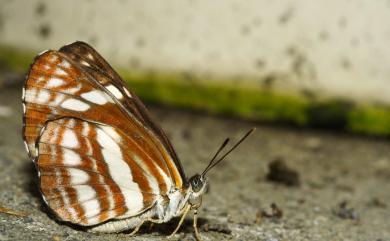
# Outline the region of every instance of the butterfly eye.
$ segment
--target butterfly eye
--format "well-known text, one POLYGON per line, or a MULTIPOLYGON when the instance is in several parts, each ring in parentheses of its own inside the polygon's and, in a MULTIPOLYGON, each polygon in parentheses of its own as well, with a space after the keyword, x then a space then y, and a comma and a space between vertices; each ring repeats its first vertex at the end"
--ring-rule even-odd
POLYGON ((197 174, 195 175, 191 178, 190 179, 190 183, 192 188, 194 192, 199 192, 202 188, 204 184, 202 180, 201 175, 197 174))

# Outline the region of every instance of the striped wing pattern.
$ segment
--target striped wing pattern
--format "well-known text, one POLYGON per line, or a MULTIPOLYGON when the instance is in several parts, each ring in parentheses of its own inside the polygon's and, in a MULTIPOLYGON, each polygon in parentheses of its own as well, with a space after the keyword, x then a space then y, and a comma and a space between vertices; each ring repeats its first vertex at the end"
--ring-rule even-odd
POLYGON ((24 87, 23 101, 24 109, 24 128, 23 132, 26 146, 30 156, 36 164, 40 177, 40 189, 47 204, 62 220, 82 225, 94 225, 112 219, 118 219, 135 216, 151 208, 159 197, 165 198, 167 193, 173 188, 182 189, 184 177, 176 155, 161 129, 154 124, 137 97, 124 86, 123 82, 107 63, 89 46, 80 41, 56 51, 48 51, 38 56, 33 62, 24 87))
POLYGON ((122 216, 133 216, 152 206, 156 199, 155 195, 160 195, 160 189, 167 189, 166 184, 171 185, 170 180, 162 170, 153 166, 151 162, 144 162, 142 158, 151 158, 140 150, 132 152, 122 152, 128 140, 125 134, 107 125, 93 123, 73 118, 62 118, 48 123, 44 128, 38 144, 39 154, 36 162, 39 167, 41 183, 41 190, 49 206, 64 220, 87 225, 97 224, 112 218, 122 216), (163 180, 157 180, 156 176, 163 177, 163 180), (144 154, 140 157, 135 153, 144 154))
POLYGON ((126 85, 120 77, 104 59, 100 54, 87 44, 82 42, 75 42, 75 43, 62 47, 59 51, 65 53, 73 60, 81 64, 87 72, 102 84, 111 86, 109 88, 122 104, 128 110, 140 121, 145 125, 148 126, 161 141, 170 154, 181 176, 185 178, 185 174, 182 166, 169 140, 160 127, 153 122, 146 108, 136 95, 130 90, 125 87, 126 85), (124 95, 129 98, 123 98, 124 95))

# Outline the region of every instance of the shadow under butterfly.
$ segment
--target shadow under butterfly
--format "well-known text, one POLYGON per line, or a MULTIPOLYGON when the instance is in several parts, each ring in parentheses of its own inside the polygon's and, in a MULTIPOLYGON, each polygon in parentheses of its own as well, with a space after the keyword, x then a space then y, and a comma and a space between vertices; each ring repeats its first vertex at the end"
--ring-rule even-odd
POLYGON ((125 83, 107 62, 88 44, 81 42, 76 42, 57 50, 49 50, 37 56, 32 64, 23 89, 23 135, 25 146, 38 171, 40 192, 46 204, 59 220, 86 227, 92 232, 119 232, 133 228, 131 234, 135 234, 144 222, 164 223, 175 217, 182 216, 171 236, 178 231, 186 215, 192 209, 194 214, 193 223, 196 239, 201 240, 197 228, 197 211, 200 206, 207 182, 206 174, 221 161, 254 131, 254 128, 247 132, 238 142, 219 158, 218 157, 230 140, 225 140, 202 173, 187 179, 182 166, 170 142, 161 128, 153 122, 146 108, 136 95, 126 87, 125 83))

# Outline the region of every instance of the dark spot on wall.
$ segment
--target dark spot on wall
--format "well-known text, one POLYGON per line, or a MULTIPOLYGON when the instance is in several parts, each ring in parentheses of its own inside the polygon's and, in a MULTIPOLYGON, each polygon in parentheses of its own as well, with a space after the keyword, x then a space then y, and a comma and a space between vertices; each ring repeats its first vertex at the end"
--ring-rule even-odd
POLYGON ((255 17, 252 21, 253 25, 259 27, 257 26, 261 26, 262 22, 260 17, 255 17))
POLYGON ((93 45, 97 45, 98 41, 97 37, 95 36, 91 36, 88 41, 89 41, 89 44, 93 45))
POLYGON ((43 2, 39 2, 36 7, 35 12, 38 16, 42 16, 45 15, 46 11, 46 6, 43 2))
POLYGON ((338 22, 339 27, 343 29, 347 26, 347 19, 345 17, 341 17, 338 22))
POLYGON ((326 41, 329 39, 329 35, 327 31, 322 31, 318 34, 320 35, 318 36, 320 40, 325 42, 326 41))
POLYGON ((307 61, 305 56, 300 54, 297 54, 294 59, 292 63, 292 68, 294 71, 298 76, 302 76, 304 75, 304 71, 305 65, 307 61))
POLYGON ((294 56, 296 55, 298 51, 297 50, 294 46, 291 46, 286 49, 286 54, 290 56, 294 56))
POLYGON ((351 67, 351 62, 349 61, 350 60, 345 58, 341 60, 341 67, 346 70, 347 70, 351 69, 352 65, 351 67))
POLYGON ((316 72, 313 64, 309 61, 304 53, 294 47, 289 47, 286 52, 288 53, 286 54, 292 57, 292 61, 291 68, 293 72, 297 76, 299 80, 305 80, 312 81, 316 79, 316 72))
POLYGON ((215 50, 212 50, 214 51, 209 51, 211 52, 207 53, 206 58, 209 60, 215 60, 220 59, 221 56, 219 52, 215 50))
POLYGON ((145 39, 141 37, 140 37, 138 38, 137 38, 135 43, 136 47, 141 48, 145 47, 146 43, 145 39))
POLYGON ((360 39, 358 38, 352 38, 350 41, 351 45, 354 46, 359 46, 360 42, 360 39))
POLYGON ((288 8, 286 11, 279 16, 278 21, 281 25, 287 24, 291 19, 293 16, 294 12, 292 8, 288 8))
POLYGON ((314 91, 306 88, 305 88, 300 91, 302 94, 302 95, 311 100, 315 100, 317 96, 316 95, 314 91))
POLYGON ((266 89, 271 89, 277 79, 277 75, 276 75, 272 73, 267 75, 262 79, 262 81, 261 82, 263 87, 266 89))
POLYGON ((43 25, 39 26, 38 31, 39 35, 43 38, 45 39, 49 37, 51 33, 51 29, 50 25, 46 24, 41 24, 43 25))
POLYGON ((242 25, 240 29, 240 33, 243 35, 249 35, 251 32, 251 28, 247 25, 242 25))
POLYGON ((139 58, 137 57, 131 57, 129 61, 130 62, 130 66, 135 69, 136 69, 140 68, 141 64, 141 62, 139 58))
POLYGON ((256 68, 261 69, 262 69, 266 66, 266 62, 265 61, 261 59, 257 59, 255 62, 255 64, 256 68))
POLYGON ((182 79, 187 82, 194 83, 196 83, 197 78, 196 77, 194 74, 188 71, 183 71, 181 74, 182 79))

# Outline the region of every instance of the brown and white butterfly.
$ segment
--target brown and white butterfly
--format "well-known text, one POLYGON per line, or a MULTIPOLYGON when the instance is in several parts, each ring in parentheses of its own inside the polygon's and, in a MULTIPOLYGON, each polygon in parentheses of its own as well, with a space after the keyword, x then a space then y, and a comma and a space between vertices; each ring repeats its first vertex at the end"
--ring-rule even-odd
POLYGON ((244 139, 250 134, 252 129, 232 148, 218 160, 216 158, 228 141, 226 140, 203 172, 187 179, 180 162, 171 144, 160 127, 153 122, 145 107, 134 93, 128 89, 122 79, 102 57, 88 44, 81 42, 75 42, 56 51, 51 50, 38 55, 31 66, 23 91, 24 124, 23 133, 26 148, 38 171, 40 189, 45 202, 60 220, 87 227, 96 232, 118 232, 129 229, 134 229, 133 233, 137 232, 140 226, 146 221, 157 223, 167 222, 174 217, 182 215, 181 221, 172 234, 178 230, 185 216, 190 209, 194 210, 195 237, 199 239, 196 223, 196 216, 206 184, 205 174, 219 162, 244 139))

